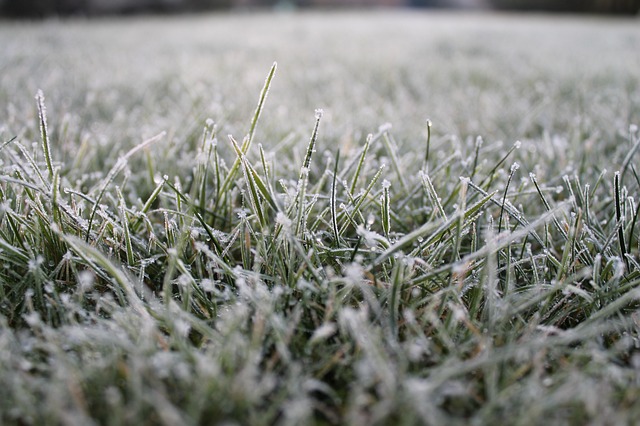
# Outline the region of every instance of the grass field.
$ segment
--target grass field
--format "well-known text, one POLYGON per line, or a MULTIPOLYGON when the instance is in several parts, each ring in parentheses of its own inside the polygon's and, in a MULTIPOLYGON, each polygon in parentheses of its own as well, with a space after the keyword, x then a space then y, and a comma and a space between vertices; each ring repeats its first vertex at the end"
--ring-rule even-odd
POLYGON ((0 24, 0 424, 285 424, 632 424, 640 417, 640 222, 638 218, 640 122, 640 30, 637 19, 391 12, 244 14, 0 24))

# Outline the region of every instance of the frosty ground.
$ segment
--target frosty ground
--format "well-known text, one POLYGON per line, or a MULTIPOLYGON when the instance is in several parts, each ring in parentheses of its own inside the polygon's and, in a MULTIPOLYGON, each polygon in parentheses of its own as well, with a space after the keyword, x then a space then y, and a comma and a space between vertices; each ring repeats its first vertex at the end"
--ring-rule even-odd
POLYGON ((638 177, 636 165, 640 117, 640 28, 637 19, 381 11, 344 13, 223 14, 195 16, 0 23, 0 421, 4 424, 469 424, 627 423, 637 419, 640 395, 638 177))

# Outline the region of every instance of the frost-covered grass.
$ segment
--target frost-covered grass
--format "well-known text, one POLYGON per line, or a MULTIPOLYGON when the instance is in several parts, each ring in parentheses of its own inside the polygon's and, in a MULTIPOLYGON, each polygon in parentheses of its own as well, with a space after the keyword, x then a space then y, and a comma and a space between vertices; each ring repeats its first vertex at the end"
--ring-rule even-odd
POLYGON ((638 156, 640 111, 640 27, 637 20, 620 20, 379 12, 354 14, 240 15, 29 24, 2 22, 0 52, 0 424, 400 424, 629 424, 640 416, 640 241, 638 156))

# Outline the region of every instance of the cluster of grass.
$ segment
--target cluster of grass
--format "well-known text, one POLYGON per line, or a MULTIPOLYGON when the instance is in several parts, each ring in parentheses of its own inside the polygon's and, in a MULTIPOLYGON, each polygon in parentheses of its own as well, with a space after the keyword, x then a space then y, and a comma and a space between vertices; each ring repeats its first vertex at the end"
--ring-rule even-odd
MULTIPOLYGON (((638 195, 640 180, 635 164, 640 135, 631 122, 638 111, 637 84, 626 88, 629 118, 613 130, 602 127, 585 105, 579 119, 560 117, 576 126, 563 132, 544 117, 502 128, 505 133, 521 129, 523 142, 504 143, 491 136, 462 138, 438 130, 438 121, 420 121, 421 133, 409 140, 386 124, 345 140, 333 134, 323 110, 307 111, 304 144, 267 121, 278 74, 275 63, 268 73, 253 114, 220 125, 189 111, 192 129, 160 133, 134 145, 111 147, 76 129, 73 117, 59 120, 40 91, 35 100, 36 123, 4 136, 19 120, 5 119, 0 153, 0 424, 398 424, 515 423, 627 423, 638 417, 640 392, 640 289, 638 195)), ((395 85, 370 72, 381 94, 395 85)), ((599 81, 604 88, 618 87, 617 73, 610 83, 599 81)), ((532 111, 546 100, 516 107, 532 111)), ((406 85, 417 77, 409 72, 406 85)))

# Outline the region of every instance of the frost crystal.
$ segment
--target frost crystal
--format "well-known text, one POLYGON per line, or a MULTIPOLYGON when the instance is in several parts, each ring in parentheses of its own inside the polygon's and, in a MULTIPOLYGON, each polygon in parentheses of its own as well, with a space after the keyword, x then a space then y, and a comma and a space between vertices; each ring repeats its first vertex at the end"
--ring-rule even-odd
POLYGON ((180 336, 182 337, 186 337, 187 336, 189 332, 191 327, 189 323, 187 321, 180 319, 179 319, 174 322, 175 328, 176 333, 180 336))
POLYGON ((364 269, 361 264, 356 263, 351 263, 346 265, 344 269, 344 275, 346 279, 354 283, 357 283, 363 280, 364 269))
POLYGON ((77 277, 80 287, 82 291, 87 291, 92 289, 94 285, 95 276, 93 272, 88 270, 83 271, 79 272, 77 277))
POLYGON ((205 278, 201 281, 200 286, 204 292, 212 292, 215 290, 215 286, 214 281, 205 278))
POLYGON ((379 125, 378 132, 380 133, 384 133, 389 131, 390 129, 391 131, 392 126, 390 123, 386 123, 380 126, 379 125))
POLYGON ((276 216, 276 223, 281 225, 283 228, 288 229, 291 227, 292 221, 282 212, 278 212, 276 216))
POLYGON ((332 323, 324 324, 315 330, 311 338, 311 342, 316 342, 325 340, 333 335, 337 330, 337 326, 332 323))
POLYGON ((31 272, 36 271, 39 267, 44 261, 44 257, 42 255, 38 255, 35 259, 30 259, 28 262, 28 267, 31 272))

